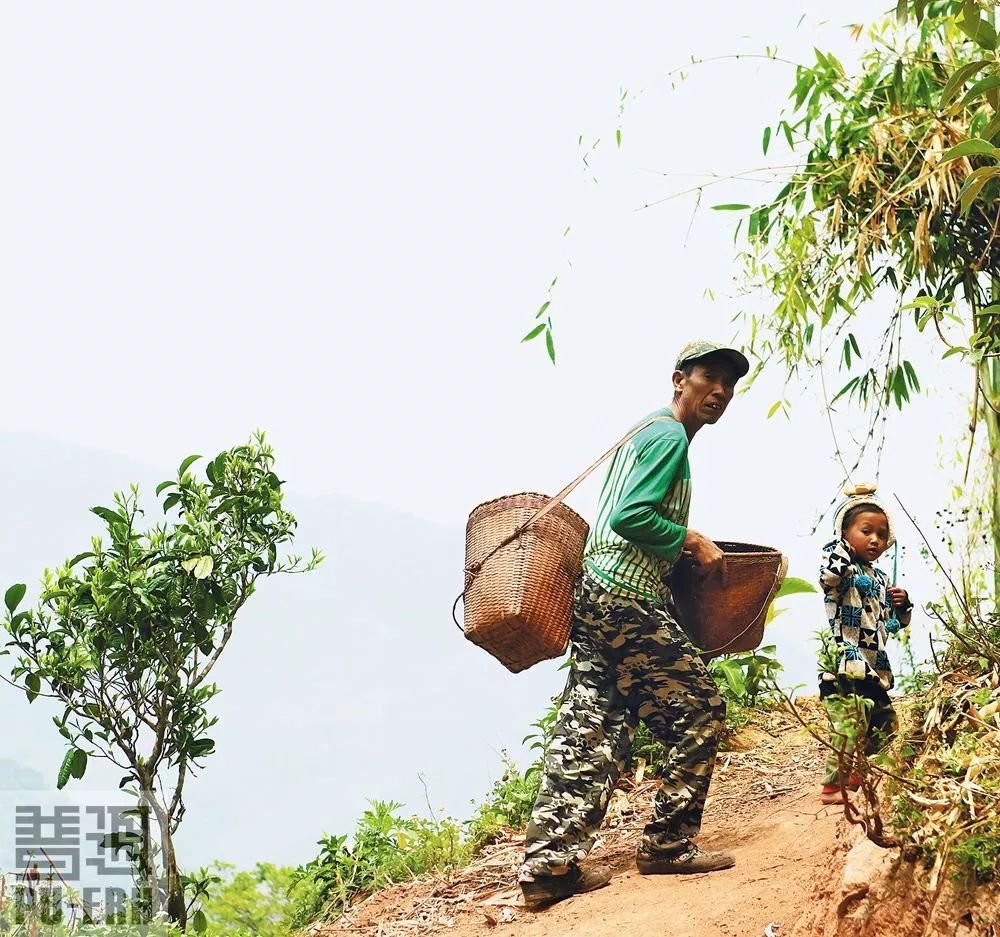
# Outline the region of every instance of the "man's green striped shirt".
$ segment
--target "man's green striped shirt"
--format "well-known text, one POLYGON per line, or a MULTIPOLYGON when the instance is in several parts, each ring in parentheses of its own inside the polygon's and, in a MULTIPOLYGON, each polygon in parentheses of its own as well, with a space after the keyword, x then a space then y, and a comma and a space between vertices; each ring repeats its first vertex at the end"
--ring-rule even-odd
POLYGON ((661 417, 620 448, 613 458, 601 491, 597 519, 590 532, 584 554, 584 568, 613 594, 656 601, 670 599, 666 580, 680 554, 687 531, 691 486, 686 430, 666 407, 644 418, 661 417))

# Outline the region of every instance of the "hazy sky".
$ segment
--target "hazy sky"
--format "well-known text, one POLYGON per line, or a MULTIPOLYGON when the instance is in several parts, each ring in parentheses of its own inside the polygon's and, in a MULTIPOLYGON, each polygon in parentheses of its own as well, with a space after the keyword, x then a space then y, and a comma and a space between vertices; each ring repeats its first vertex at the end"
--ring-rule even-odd
MULTIPOLYGON (((707 189, 696 216, 694 196, 636 210, 699 181, 690 173, 731 173, 787 159, 780 148, 761 156, 761 129, 778 115, 794 76, 790 65, 754 60, 705 63, 675 88, 669 73, 689 60, 774 47, 786 58, 809 62, 814 44, 853 57, 847 24, 873 21, 887 4, 852 0, 833 5, 772 0, 766 4, 476 4, 246 3, 66 6, 39 2, 9 8, 0 67, 5 87, 4 362, 5 431, 171 470, 187 452, 215 452, 260 427, 269 430, 290 488, 313 497, 336 494, 460 528, 474 504, 510 491, 558 489, 643 414, 666 402, 676 350, 694 337, 737 338, 733 217, 708 205, 759 198, 761 189, 732 182, 707 189), (540 345, 518 344, 557 275, 551 298, 560 364, 550 366, 540 345)), ((792 388, 793 419, 764 419, 782 389, 778 374, 767 377, 694 441, 692 525, 717 538, 774 544, 791 556, 791 574, 812 578, 822 535, 809 536, 814 517, 834 495, 838 474, 817 380, 792 388)), ((906 352, 934 392, 892 421, 880 479, 927 520, 945 501, 948 472, 936 469, 940 437, 958 433, 967 379, 960 366, 935 364, 925 336, 906 336, 906 352)), ((809 633, 822 622, 819 607, 799 598, 773 632, 795 682, 813 679, 809 633)), ((524 709, 511 707, 508 723, 463 743, 478 769, 463 790, 485 790, 480 768, 526 732, 524 709)), ((399 568, 418 594, 422 547, 387 530, 375 557, 391 590, 399 568)), ((900 523, 905 583, 921 601, 932 585, 912 531, 900 523)), ((384 687, 387 711, 369 739, 373 751, 391 744, 391 713, 424 685, 417 671, 410 686, 384 687)), ((558 691, 562 674, 507 677, 498 666, 493 690, 530 685, 536 701, 558 691)), ((12 531, 30 526, 32 505, 53 490, 28 481, 12 531)), ((469 647, 457 635, 439 662, 442 674, 467 666, 469 647)), ((448 629, 448 608, 436 606, 398 628, 448 629)), ((373 756, 357 740, 345 769, 362 777, 373 756)), ((589 515, 600 480, 595 477, 570 502, 589 515)), ((842 446, 860 422, 843 406, 835 419, 842 446)), ((343 678, 365 687, 378 673, 358 666, 343 678)), ((454 744, 427 725, 427 749, 454 744)), ((422 765, 394 764, 408 784, 422 765)), ((323 728, 315 713, 303 745, 323 728)), ((310 529, 322 546, 336 535, 310 529)), ((874 476, 871 458, 857 480, 874 476)), ((56 519, 52 542, 65 539, 56 519)))

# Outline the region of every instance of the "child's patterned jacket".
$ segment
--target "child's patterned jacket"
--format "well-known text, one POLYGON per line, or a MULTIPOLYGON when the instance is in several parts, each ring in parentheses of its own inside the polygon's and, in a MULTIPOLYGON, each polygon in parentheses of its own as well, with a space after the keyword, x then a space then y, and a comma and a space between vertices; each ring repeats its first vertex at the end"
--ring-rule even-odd
POLYGON ((820 571, 820 583, 824 593, 826 613, 836 647, 838 664, 837 674, 826 672, 820 674, 821 681, 834 681, 841 675, 856 679, 877 681, 883 689, 890 689, 894 682, 891 666, 885 650, 888 634, 897 632, 910 622, 910 609, 897 611, 897 618, 890 620, 892 609, 887 590, 889 586, 887 574, 860 559, 852 559, 848 543, 842 539, 825 545, 820 571))

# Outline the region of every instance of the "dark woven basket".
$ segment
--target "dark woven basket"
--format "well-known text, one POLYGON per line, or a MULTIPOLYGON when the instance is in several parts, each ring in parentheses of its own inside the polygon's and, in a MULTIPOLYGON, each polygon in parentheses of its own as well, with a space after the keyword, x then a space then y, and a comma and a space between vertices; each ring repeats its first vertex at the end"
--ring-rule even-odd
POLYGON ((786 574, 788 561, 778 550, 761 545, 732 542, 717 542, 717 546, 726 554, 727 574, 725 586, 719 575, 699 576, 690 557, 684 556, 678 561, 671 578, 671 589, 682 627, 697 647, 707 654, 715 655, 756 649, 762 641, 766 614, 786 574))
POLYGON ((588 526, 585 520, 564 504, 559 504, 511 543, 499 550, 479 569, 481 560, 550 501, 550 497, 535 493, 518 493, 481 504, 471 512, 466 529, 466 570, 478 570, 473 577, 468 574, 464 602, 464 634, 469 640, 488 651, 513 673, 521 671, 543 660, 560 656, 566 649, 571 627, 574 583, 580 572, 588 526))

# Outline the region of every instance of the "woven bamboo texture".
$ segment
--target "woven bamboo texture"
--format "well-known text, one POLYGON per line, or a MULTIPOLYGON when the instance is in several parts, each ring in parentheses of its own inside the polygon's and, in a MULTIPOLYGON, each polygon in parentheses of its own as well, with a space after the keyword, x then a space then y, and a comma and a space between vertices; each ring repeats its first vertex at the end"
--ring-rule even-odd
POLYGON ((787 559, 778 551, 762 545, 731 542, 717 542, 717 546, 726 554, 727 574, 725 585, 719 575, 699 576, 691 559, 685 556, 680 559, 672 575, 671 588, 681 625, 696 646, 708 653, 728 653, 757 649, 763 638, 766 614, 784 578, 787 568, 787 559))
POLYGON ((574 585, 580 573, 588 525, 575 511, 560 503, 517 538, 478 567, 486 556, 551 500, 548 496, 528 492, 506 496, 480 505, 471 512, 466 529, 466 589, 464 599, 464 633, 469 640, 488 651, 512 672, 519 672, 543 660, 560 656, 566 648, 571 628, 574 585))

